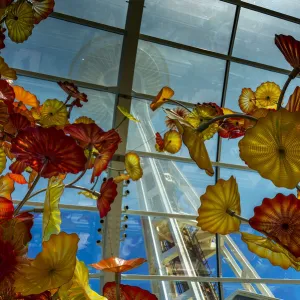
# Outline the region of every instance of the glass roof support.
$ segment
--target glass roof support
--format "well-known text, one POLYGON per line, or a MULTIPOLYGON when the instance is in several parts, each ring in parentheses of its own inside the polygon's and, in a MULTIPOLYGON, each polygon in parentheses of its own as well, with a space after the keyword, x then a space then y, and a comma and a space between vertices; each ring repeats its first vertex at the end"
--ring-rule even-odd
POLYGON ((240 6, 240 7, 248 9, 254 11, 271 16, 284 20, 298 24, 300 24, 300 18, 298 18, 285 14, 272 10, 262 7, 252 4, 239 0, 220 0, 220 1, 240 6))
MULTIPOLYGON (((144 5, 144 0, 129 0, 128 5, 128 9, 126 21, 125 30, 121 54, 121 58, 118 79, 118 93, 116 97, 116 106, 120 105, 130 111, 131 103, 131 97, 125 96, 123 95, 131 95, 133 83, 135 64, 138 45, 139 35, 144 5)), ((111 210, 105 220, 104 226, 103 245, 103 258, 107 258, 111 256, 119 256, 120 240, 120 234, 122 207, 123 187, 122 183, 118 187, 118 194, 111 207, 111 210)), ((127 118, 124 122, 124 117, 115 106, 114 124, 113 128, 117 128, 120 123, 123 122, 121 127, 118 130, 122 141, 115 155, 120 155, 119 161, 112 161, 111 166, 114 169, 124 169, 124 157, 126 150, 129 123, 127 118)), ((104 280, 100 282, 102 286, 107 282, 114 281, 114 275, 107 272, 104 275, 104 280)), ((113 171, 109 173, 111 177, 119 175, 119 172, 113 171)))

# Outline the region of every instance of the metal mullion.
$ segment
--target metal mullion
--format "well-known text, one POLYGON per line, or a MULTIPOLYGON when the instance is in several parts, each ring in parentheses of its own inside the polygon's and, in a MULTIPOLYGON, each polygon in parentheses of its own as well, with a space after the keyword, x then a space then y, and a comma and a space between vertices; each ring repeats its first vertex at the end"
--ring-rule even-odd
POLYGON ((106 31, 117 34, 124 35, 126 31, 123 29, 92 21, 91 21, 73 16, 62 13, 57 12, 53 12, 49 17, 51 18, 60 20, 76 24, 101 30, 106 31))
POLYGON ((267 15, 274 17, 290 22, 298 24, 300 24, 300 18, 295 17, 285 14, 272 10, 259 6, 252 4, 239 0, 220 0, 220 1, 235 5, 237 5, 241 7, 267 15))

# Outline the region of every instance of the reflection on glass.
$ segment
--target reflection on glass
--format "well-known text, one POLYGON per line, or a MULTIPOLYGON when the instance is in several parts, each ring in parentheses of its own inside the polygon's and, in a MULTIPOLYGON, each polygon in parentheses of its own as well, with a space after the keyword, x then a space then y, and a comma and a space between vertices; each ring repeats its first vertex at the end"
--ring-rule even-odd
POLYGON ((2 51, 4 59, 8 63, 10 67, 62 77, 103 85, 112 86, 116 85, 118 73, 122 41, 123 37, 115 34, 72 23, 50 18, 48 18, 36 27, 34 33, 29 40, 21 44, 14 43, 7 39, 6 44, 6 48, 2 51))
POLYGON ((216 0, 190 0, 186 1, 176 0, 160 0, 156 1, 150 0, 146 0, 142 23, 141 32, 145 34, 205 49, 211 50, 216 52, 227 53, 231 34, 235 10, 235 6, 216 0))
MULTIPOLYGON (((286 21, 273 17, 242 8, 234 47, 233 55, 242 58, 270 65, 283 68, 290 70, 291 68, 275 45, 274 40, 276 34, 292 35, 296 39, 300 39, 300 25, 286 21)), ((285 6, 286 1, 280 1, 282 6, 285 6)), ((295 7, 292 8, 296 11, 295 7)))
POLYGON ((84 19, 105 24, 116 27, 123 28, 125 27, 126 16, 127 12, 128 5, 126 1, 118 0, 109 0, 111 1, 103 0, 91 0, 87 1, 73 0, 56 0, 55 7, 55 11, 58 12, 63 13, 84 19))
MULTIPOLYGON (((157 153, 155 146, 155 135, 158 131, 163 137, 164 133, 169 130, 165 124, 166 114, 161 108, 153 112, 150 108, 150 101, 138 99, 133 99, 131 106, 131 112, 136 118, 140 120, 140 123, 130 122, 129 125, 129 136, 133 136, 137 138, 129 138, 127 141, 127 149, 131 150, 142 151, 148 152, 157 153)), ((217 143, 217 134, 213 138, 205 142, 206 147, 210 157, 212 161, 216 161, 217 143)), ((190 157, 188 150, 183 144, 181 150, 174 156, 190 157)), ((164 108, 174 109, 175 106, 171 105, 164 105, 164 108)), ((160 154, 170 154, 166 152, 160 154)))
MULTIPOLYGON (((115 95, 109 93, 93 90, 83 88, 79 87, 79 91, 86 93, 88 97, 88 102, 84 104, 82 108, 75 107, 72 111, 70 121, 73 122, 78 117, 83 115, 91 118, 95 120, 97 125, 98 125, 104 130, 108 130, 112 128, 113 117, 113 113, 115 101, 115 95)), ((59 87, 57 83, 48 81, 31 78, 23 76, 18 76, 18 78, 15 82, 16 85, 19 85, 30 91, 37 96, 38 100, 42 103, 49 99, 57 99, 61 101, 66 101, 67 94, 59 87)))
MULTIPOLYGON (((90 267, 89 268, 89 264, 100 261, 102 257, 102 248, 97 245, 96 241, 99 240, 99 234, 97 230, 100 226, 100 220, 98 212, 80 211, 76 211, 61 209, 61 220, 62 218, 61 231, 68 233, 75 233, 79 236, 80 240, 78 246, 77 258, 81 261, 84 261, 88 267, 90 273, 97 273, 98 271, 90 267)), ((42 239, 42 214, 36 214, 35 217, 34 225, 31 231, 32 239, 29 245, 29 249, 28 256, 33 259, 42 249, 41 241, 42 239)))
MULTIPOLYGON (((222 236, 221 250, 222 258, 222 271, 224 277, 263 278, 294 279, 298 279, 298 272, 292 268, 285 270, 279 267, 272 265, 267 259, 261 258, 249 251, 247 246, 241 239, 241 235, 237 233, 226 236, 222 236), (236 266, 233 272, 232 270, 232 265, 236 266)), ((287 285, 283 284, 274 285, 268 284, 243 284, 242 286, 239 284, 228 284, 224 285, 225 296, 228 296, 236 290, 241 289, 254 293, 258 292, 270 297, 275 297, 281 299, 286 299, 287 285), (232 289, 234 285, 236 289, 232 289)), ((253 234, 262 235, 261 234, 252 229, 249 225, 243 224, 241 227, 241 231, 253 234)), ((291 299, 297 299, 296 293, 299 292, 299 287, 295 284, 288 294, 291 299)))
POLYGON ((220 105, 225 67, 225 61, 218 59, 168 47, 155 44, 143 41, 139 41, 134 78, 133 90, 140 93, 156 95, 163 86, 169 86, 175 90, 175 94, 174 99, 180 100, 193 103, 202 102, 214 102, 220 105))
MULTIPOLYGON (((136 269, 131 270, 125 274, 167 275, 178 276, 216 276, 216 252, 215 235, 204 232, 198 228, 193 226, 196 222, 154 217, 142 217, 130 215, 127 224, 129 229, 126 229, 127 237, 120 245, 120 256, 126 259, 138 257, 142 257, 147 258, 147 263, 136 269)), ((142 287, 153 293, 160 293, 159 299, 173 299, 179 297, 182 299, 189 299, 197 294, 211 295, 216 297, 207 299, 218 299, 215 290, 216 286, 212 284, 205 283, 197 284, 185 281, 173 281, 169 282, 145 282, 142 287)), ((126 284, 137 285, 136 281, 127 281, 126 284)))
POLYGON ((162 212, 186 214, 196 215, 200 204, 199 196, 204 194, 207 186, 215 184, 215 177, 208 177, 204 171, 199 169, 197 165, 193 163, 182 163, 166 160, 161 160, 142 157, 141 162, 144 173, 142 179, 137 182, 131 182, 127 188, 131 193, 123 199, 123 205, 128 205, 129 209, 162 212))
POLYGON ((284 0, 286 1, 278 0, 258 0, 260 1, 254 0, 244 0, 244 2, 246 2, 257 5, 263 7, 283 13, 289 15, 299 18, 300 4, 299 0, 284 0))
POLYGON ((294 190, 290 190, 283 188, 278 188, 269 180, 262 178, 257 172, 251 171, 247 171, 228 169, 221 168, 220 173, 220 177, 226 180, 233 176, 236 178, 238 184, 241 202, 241 206, 242 216, 248 218, 253 216, 253 211, 254 207, 260 205, 264 198, 272 198, 278 193, 283 193, 284 195, 288 195, 297 192, 294 190))

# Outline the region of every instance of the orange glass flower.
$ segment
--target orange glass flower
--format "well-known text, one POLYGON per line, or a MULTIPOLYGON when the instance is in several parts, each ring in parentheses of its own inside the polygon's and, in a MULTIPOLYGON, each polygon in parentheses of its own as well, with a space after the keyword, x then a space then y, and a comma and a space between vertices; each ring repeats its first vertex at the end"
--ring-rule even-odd
POLYGON ((265 198, 260 206, 254 207, 254 216, 249 221, 250 226, 256 230, 263 233, 280 244, 293 254, 296 257, 300 257, 300 201, 292 194, 288 196, 284 196, 283 194, 277 194, 274 199, 265 198))
POLYGON ((143 258, 138 258, 127 260, 122 259, 117 257, 109 257, 111 258, 104 259, 97 263, 91 264, 92 267, 98 270, 101 270, 107 272, 119 273, 126 272, 133 269, 138 267, 147 261, 143 258))
POLYGON ((239 231, 240 221, 241 220, 229 214, 232 212, 240 215, 241 211, 240 204, 240 197, 237 184, 235 179, 233 176, 228 180, 226 181, 220 178, 214 186, 208 186, 205 194, 200 197, 201 206, 198 211, 199 215, 197 219, 198 225, 202 230, 207 231, 213 233, 218 233, 224 235, 234 232, 239 231))
POLYGON ((239 106, 242 111, 247 114, 248 114, 252 113, 256 108, 257 110, 256 104, 256 100, 255 93, 250 89, 252 88, 244 88, 243 87, 242 92, 239 98, 239 106))
POLYGON ((275 43, 276 45, 282 53, 289 64, 294 68, 300 68, 300 42, 292 37, 293 36, 279 35, 275 35, 275 43))
POLYGON ((300 87, 298 86, 297 86, 294 91, 292 95, 291 95, 285 108, 289 111, 291 112, 295 112, 300 111, 300 87))
POLYGON ((45 164, 45 166, 41 175, 42 176, 48 178, 60 174, 71 173, 75 174, 85 169, 86 158, 82 149, 78 146, 73 138, 65 135, 63 131, 55 129, 54 127, 46 128, 39 127, 35 128, 29 127, 19 133, 17 137, 12 140, 12 145, 11 152, 16 156, 17 160, 22 162, 36 171, 40 172, 45 164))
POLYGON ((41 21, 47 18, 53 11, 54 5, 55 5, 55 1, 53 0, 32 0, 32 7, 34 12, 34 16, 35 24, 37 24, 41 21))
POLYGON ((16 100, 20 101, 21 102, 26 105, 28 105, 34 107, 38 107, 39 105, 39 101, 38 101, 36 96, 33 94, 27 91, 22 87, 18 86, 13 86, 13 88, 15 95, 16 100))
POLYGON ((161 106, 166 103, 167 103, 170 98, 174 95, 174 91, 171 88, 167 87, 163 87, 160 91, 156 97, 152 102, 150 105, 150 109, 151 107, 152 111, 154 111, 161 106))
POLYGON ((113 178, 110 178, 104 182, 103 183, 100 189, 100 195, 97 201, 97 207, 100 215, 100 219, 106 217, 108 213, 111 209, 111 205, 114 201, 118 193, 117 192, 117 185, 114 181, 113 178))
POLYGON ((279 99, 281 92, 280 86, 273 82, 264 82, 257 88, 255 93, 256 101, 256 106, 259 108, 277 109, 277 103, 279 99))
MULTIPOLYGON (((121 300, 159 300, 156 296, 152 294, 148 291, 140 288, 140 287, 133 286, 120 284, 120 294, 121 300)), ((105 297, 110 300, 117 300, 116 289, 116 283, 114 282, 107 282, 104 286, 103 291, 104 297, 105 297)))
POLYGON ((258 171, 262 177, 269 179, 278 187, 285 187, 290 189, 294 188, 300 180, 300 152, 297 150, 300 149, 300 112, 295 112, 291 113, 283 108, 278 111, 270 111, 265 118, 260 118, 255 126, 247 130, 243 139, 239 142, 240 156, 250 168, 258 171))

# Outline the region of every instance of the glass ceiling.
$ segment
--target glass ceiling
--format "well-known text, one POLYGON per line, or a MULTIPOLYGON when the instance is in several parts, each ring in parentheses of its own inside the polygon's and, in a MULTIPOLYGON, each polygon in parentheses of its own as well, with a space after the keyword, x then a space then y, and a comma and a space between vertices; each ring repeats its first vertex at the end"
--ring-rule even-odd
MULTIPOLYGON (((122 278, 122 283, 138 285, 157 295, 159 299, 299 299, 300 281, 288 281, 300 277, 294 269, 285 270, 271 265, 268 260, 257 257, 241 242, 240 235, 216 236, 203 232, 195 227, 195 216, 200 205, 199 196, 204 193, 208 185, 212 185, 220 178, 228 179, 232 174, 236 177, 239 185, 243 217, 250 217, 254 207, 265 197, 273 197, 277 192, 288 193, 285 189, 276 188, 271 182, 262 178, 255 172, 249 170, 239 158, 238 139, 230 140, 214 138, 207 142, 207 148, 216 172, 216 177, 209 177, 192 162, 185 146, 175 157, 155 152, 155 132, 165 132, 164 117, 161 111, 152 112, 149 108, 150 101, 164 85, 175 89, 175 99, 189 106, 198 102, 212 102, 239 112, 238 99, 242 87, 255 88, 264 81, 274 81, 282 87, 290 68, 274 45, 274 33, 288 34, 300 40, 300 2, 296 0, 129 0, 91 0, 87 1, 71 0, 56 0, 55 12, 35 29, 31 38, 23 44, 16 44, 6 40, 7 46, 2 52, 4 60, 19 73, 17 83, 37 95, 41 103, 49 98, 63 98, 63 93, 55 82, 59 80, 72 79, 88 96, 89 101, 82 111, 74 110, 74 120, 80 113, 91 117, 105 130, 112 128, 117 120, 116 104, 122 101, 141 122, 129 124, 128 130, 121 131, 122 139, 127 146, 118 153, 118 160, 124 155, 126 150, 135 150, 142 158, 144 176, 141 181, 124 186, 124 191, 109 217, 101 225, 96 207, 96 202, 83 196, 65 193, 62 199, 62 228, 67 232, 77 232, 80 238, 79 256, 87 265, 112 253, 123 258, 145 257, 149 262, 132 272, 126 273, 122 278), (133 51, 126 46, 126 40, 135 41, 138 47, 133 51), (136 7, 144 5, 142 16, 136 7), (239 294, 246 298, 233 298, 239 294), (127 204, 129 211, 122 210, 127 204), (129 225, 124 232, 123 224, 129 225), (172 276, 181 276, 177 281, 172 276), (127 63, 133 59, 135 64, 127 63), (98 228, 103 229, 99 235, 98 228)), ((90 268, 90 281, 93 289, 99 292, 108 279, 105 274, 95 272, 90 268)), ((34 256, 39 250, 41 222, 36 222, 33 231, 33 241, 29 255, 34 256)), ((291 93, 300 83, 300 79, 295 79, 286 93, 291 93)), ((43 201, 43 197, 36 197, 27 205, 36 206, 43 201)), ((244 223, 245 231, 251 233, 252 229, 244 223)), ((22 187, 15 194, 22 192, 22 187)))

